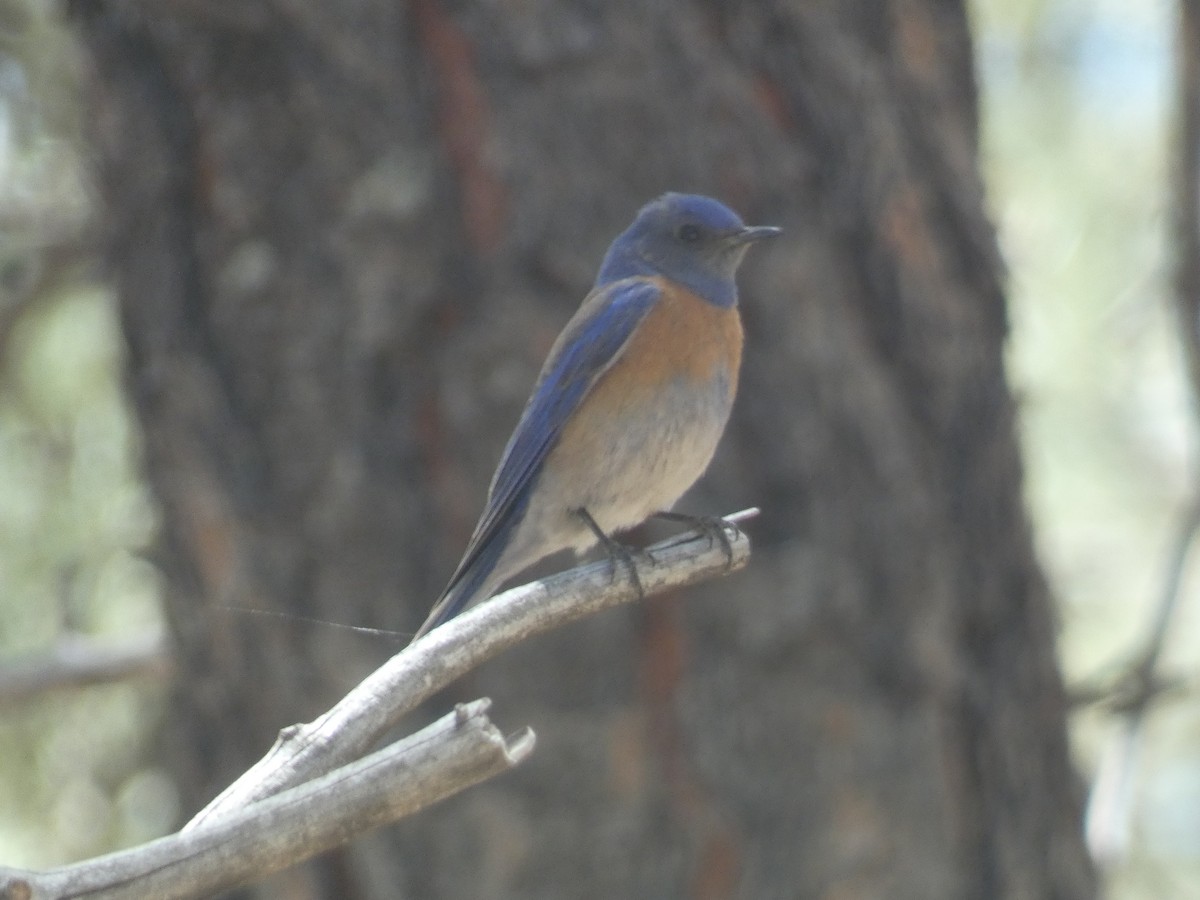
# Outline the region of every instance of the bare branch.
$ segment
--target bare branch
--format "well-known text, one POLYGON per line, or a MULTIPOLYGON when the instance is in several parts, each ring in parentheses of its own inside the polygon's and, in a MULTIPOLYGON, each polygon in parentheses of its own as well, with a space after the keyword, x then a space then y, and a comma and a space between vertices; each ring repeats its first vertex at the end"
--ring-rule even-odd
POLYGON ((342 844, 359 833, 411 814, 479 782, 514 767, 532 752, 535 736, 527 729, 508 742, 485 715, 490 702, 485 699, 466 704, 415 734, 318 779, 282 793, 246 810, 230 812, 213 824, 157 840, 140 847, 42 873, 0 869, 0 897, 27 900, 46 898, 181 898, 200 897, 253 880, 342 844))
MULTIPOLYGON (((374 741, 419 703, 472 668, 521 640, 639 596, 625 568, 601 561, 504 593, 438 628, 396 655, 314 723, 284 729, 271 752, 177 834, 129 850, 41 873, 0 868, 0 900, 41 900, 45 898, 191 898, 244 883, 339 845, 362 831, 393 821, 518 764, 533 750, 534 736, 528 728, 507 743, 484 715, 490 700, 465 705, 416 734, 360 759, 374 741)), ((731 523, 726 546, 709 535, 688 535, 655 545, 636 559, 637 576, 647 596, 742 568, 749 558, 749 540, 731 523)), ((751 518, 757 509, 727 517, 729 523, 751 518)))
MULTIPOLYGON (((470 670, 518 642, 606 608, 637 599, 637 591, 623 569, 601 561, 510 590, 445 623, 406 648, 365 679, 331 710, 310 724, 284 729, 268 754, 199 813, 184 829, 191 829, 245 807, 282 790, 305 781, 359 756, 406 713, 470 670)), ((635 561, 638 577, 647 597, 744 567, 749 557, 749 540, 739 531, 730 534, 730 554, 711 537, 692 535, 665 541, 650 548, 635 561)), ((729 523, 756 514, 756 510, 726 518, 729 523)))
POLYGON ((170 672, 171 661, 165 637, 158 633, 148 633, 121 641, 104 640, 76 634, 65 634, 47 651, 0 663, 0 704, 19 702, 46 691, 122 680, 140 676, 163 677, 170 672))

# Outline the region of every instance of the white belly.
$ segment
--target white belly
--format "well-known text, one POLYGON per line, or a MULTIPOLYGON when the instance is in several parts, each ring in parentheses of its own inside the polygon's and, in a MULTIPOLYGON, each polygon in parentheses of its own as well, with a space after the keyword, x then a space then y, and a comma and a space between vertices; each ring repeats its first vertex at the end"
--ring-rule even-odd
POLYGON ((653 401, 588 430, 589 439, 604 452, 586 452, 592 463, 585 468, 573 464, 570 445, 554 447, 547 459, 514 544, 537 547, 549 534, 562 541, 559 545, 581 552, 594 544, 596 539, 575 511, 584 507, 607 535, 636 526, 654 513, 669 510, 707 469, 726 424, 732 405, 728 383, 719 379, 699 393, 691 383, 681 379, 656 392, 653 401))

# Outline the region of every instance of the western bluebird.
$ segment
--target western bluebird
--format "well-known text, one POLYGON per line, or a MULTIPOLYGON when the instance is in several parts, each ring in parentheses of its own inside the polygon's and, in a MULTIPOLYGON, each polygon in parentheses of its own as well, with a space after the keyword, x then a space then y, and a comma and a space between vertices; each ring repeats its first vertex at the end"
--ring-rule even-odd
POLYGON ((775 227, 747 227, 736 214, 717 201, 703 196, 668 193, 641 208, 632 225, 611 244, 590 293, 556 340, 492 480, 484 510, 457 569, 415 638, 458 614, 472 599, 490 596, 505 580, 547 555, 567 547, 582 552, 610 535, 633 527, 670 508, 707 468, 725 427, 736 392, 743 339, 734 275, 750 243, 779 234, 775 227))

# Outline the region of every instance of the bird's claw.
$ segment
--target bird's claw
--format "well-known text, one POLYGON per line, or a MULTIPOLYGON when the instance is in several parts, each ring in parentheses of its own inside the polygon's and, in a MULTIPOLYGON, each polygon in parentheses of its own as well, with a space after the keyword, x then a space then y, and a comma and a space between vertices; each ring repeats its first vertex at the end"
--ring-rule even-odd
POLYGON ((615 581, 618 561, 624 564, 630 580, 637 591, 639 599, 645 599, 645 592, 638 573, 634 556, 644 556, 653 559, 648 552, 622 544, 603 532, 587 510, 582 508, 576 511, 607 554, 612 566, 612 577, 615 581))
POLYGON ((700 516, 671 512, 657 512, 653 517, 668 521, 686 524, 696 531, 708 536, 710 548, 714 543, 719 543, 724 553, 728 567, 733 567, 733 551, 730 532, 735 540, 742 535, 742 530, 737 524, 719 516, 700 516))

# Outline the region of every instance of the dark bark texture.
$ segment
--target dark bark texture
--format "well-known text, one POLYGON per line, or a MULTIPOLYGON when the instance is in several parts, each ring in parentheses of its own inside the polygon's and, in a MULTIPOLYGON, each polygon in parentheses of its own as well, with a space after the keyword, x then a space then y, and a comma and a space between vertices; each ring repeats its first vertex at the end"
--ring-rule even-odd
POLYGON ((667 189, 707 192, 787 236, 751 254, 741 278, 748 351, 737 408, 715 465, 680 508, 707 514, 760 504, 751 569, 686 597, 637 605, 546 637, 482 670, 458 696, 493 696, 500 721, 538 730, 538 753, 520 772, 260 887, 262 897, 395 898, 1087 898, 1094 886, 1080 835, 1080 796, 1068 757, 1050 598, 1033 554, 1002 354, 1006 331, 1002 273, 977 171, 976 100, 968 22, 959 0, 764 0, 760 2, 279 0, 139 2, 76 0, 72 8, 93 64, 89 108, 110 265, 128 344, 128 391, 144 431, 145 468, 162 506, 161 561, 180 667, 162 752, 194 809, 266 750, 280 726, 314 717, 397 646, 305 622, 301 617, 412 631, 450 572, 482 505, 488 477, 551 342, 587 289, 605 247, 644 201, 667 189))

